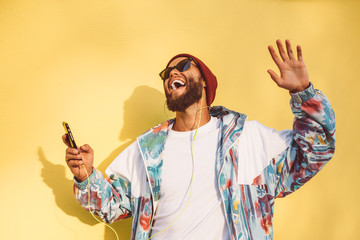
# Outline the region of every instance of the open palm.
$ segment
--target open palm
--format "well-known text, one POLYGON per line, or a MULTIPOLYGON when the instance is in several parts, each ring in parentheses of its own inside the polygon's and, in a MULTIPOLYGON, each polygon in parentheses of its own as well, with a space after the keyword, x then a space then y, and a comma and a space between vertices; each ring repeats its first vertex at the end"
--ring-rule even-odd
POLYGON ((271 46, 268 47, 271 56, 275 63, 278 67, 280 71, 280 77, 272 70, 269 69, 268 72, 277 85, 282 88, 286 89, 293 93, 301 91, 305 89, 309 86, 309 79, 307 71, 302 55, 301 47, 297 45, 297 60, 294 55, 289 40, 285 40, 286 48, 286 52, 280 40, 277 40, 276 43, 279 51, 280 57, 277 54, 274 48, 271 46))

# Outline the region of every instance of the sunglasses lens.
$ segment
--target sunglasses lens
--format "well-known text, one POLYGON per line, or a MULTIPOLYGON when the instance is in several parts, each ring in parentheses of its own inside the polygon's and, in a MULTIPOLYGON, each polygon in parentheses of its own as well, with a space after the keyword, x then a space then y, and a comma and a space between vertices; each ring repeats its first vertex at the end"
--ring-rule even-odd
POLYGON ((161 79, 165 81, 168 77, 169 78, 170 73, 175 67, 178 71, 182 72, 188 70, 190 68, 192 59, 185 59, 181 61, 177 64, 177 65, 173 67, 169 67, 165 69, 159 74, 161 78, 161 79))
POLYGON ((191 59, 186 59, 180 62, 176 65, 176 69, 181 72, 185 71, 189 69, 191 64, 191 59))
POLYGON ((166 76, 167 75, 169 74, 166 74, 168 69, 165 69, 159 74, 162 80, 166 80, 167 79, 166 76))

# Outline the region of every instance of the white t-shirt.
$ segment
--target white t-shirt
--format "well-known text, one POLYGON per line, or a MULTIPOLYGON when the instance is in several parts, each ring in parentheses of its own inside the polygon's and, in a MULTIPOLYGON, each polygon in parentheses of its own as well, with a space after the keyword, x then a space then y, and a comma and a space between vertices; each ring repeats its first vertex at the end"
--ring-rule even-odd
POLYGON ((190 188, 193 166, 191 154, 191 147, 195 131, 181 132, 170 130, 167 137, 164 151, 162 181, 158 206, 154 219, 152 230, 152 235, 161 232, 152 238, 158 240, 164 239, 168 240, 185 239, 189 240, 194 239, 230 239, 229 231, 227 227, 221 196, 218 190, 215 167, 216 155, 219 130, 219 119, 212 117, 210 121, 199 129, 195 140, 193 149, 194 163, 194 174, 192 184, 192 190, 190 202, 185 211, 181 214, 189 200, 190 188), (172 223, 174 224, 168 229, 162 232, 161 231, 167 228, 172 223), (179 216, 178 221, 173 222, 179 216))

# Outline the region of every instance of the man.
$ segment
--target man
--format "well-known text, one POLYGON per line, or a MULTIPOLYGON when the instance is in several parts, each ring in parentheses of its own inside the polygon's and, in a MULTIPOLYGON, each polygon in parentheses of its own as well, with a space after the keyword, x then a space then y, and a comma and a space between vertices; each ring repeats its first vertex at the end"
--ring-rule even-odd
MULTIPOLYGON (((335 125, 334 114, 326 97, 319 91, 314 89, 309 81, 300 46, 297 46, 297 59, 292 50, 290 41, 286 40, 286 52, 280 40, 276 41, 280 56, 279 58, 273 47, 269 45, 269 51, 280 72, 280 77, 272 70, 267 71, 278 86, 289 91, 291 95, 291 108, 295 116, 293 130, 277 131, 266 127, 255 121, 247 121, 245 115, 220 107, 209 108, 214 99, 217 86, 216 78, 204 63, 196 57, 186 54, 180 54, 170 60, 165 70, 160 73, 163 82, 168 108, 176 113, 176 118, 159 125, 142 135, 113 161, 106 171, 109 179, 103 179, 102 174, 93 167, 93 150, 87 144, 78 149, 68 148, 66 152, 66 161, 75 177, 75 195, 79 202, 86 208, 88 204, 88 184, 91 190, 91 207, 104 221, 109 223, 133 216, 132 239, 272 239, 272 223, 274 198, 283 197, 295 191, 316 174, 333 155, 335 144, 335 125)), ((69 145, 65 134, 62 140, 69 145)))

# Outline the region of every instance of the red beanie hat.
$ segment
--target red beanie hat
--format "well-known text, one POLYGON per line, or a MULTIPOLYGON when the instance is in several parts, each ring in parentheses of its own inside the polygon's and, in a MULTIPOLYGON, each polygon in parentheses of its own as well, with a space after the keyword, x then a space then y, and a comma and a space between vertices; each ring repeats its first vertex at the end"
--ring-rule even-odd
POLYGON ((193 58, 195 61, 197 65, 198 69, 199 69, 206 84, 205 90, 206 90, 207 101, 207 105, 210 106, 212 102, 213 102, 215 98, 217 85, 217 81, 216 77, 210 70, 202 61, 195 57, 189 54, 179 54, 175 56, 168 62, 168 63, 166 67, 167 68, 171 62, 175 59, 180 57, 184 57, 193 58))

